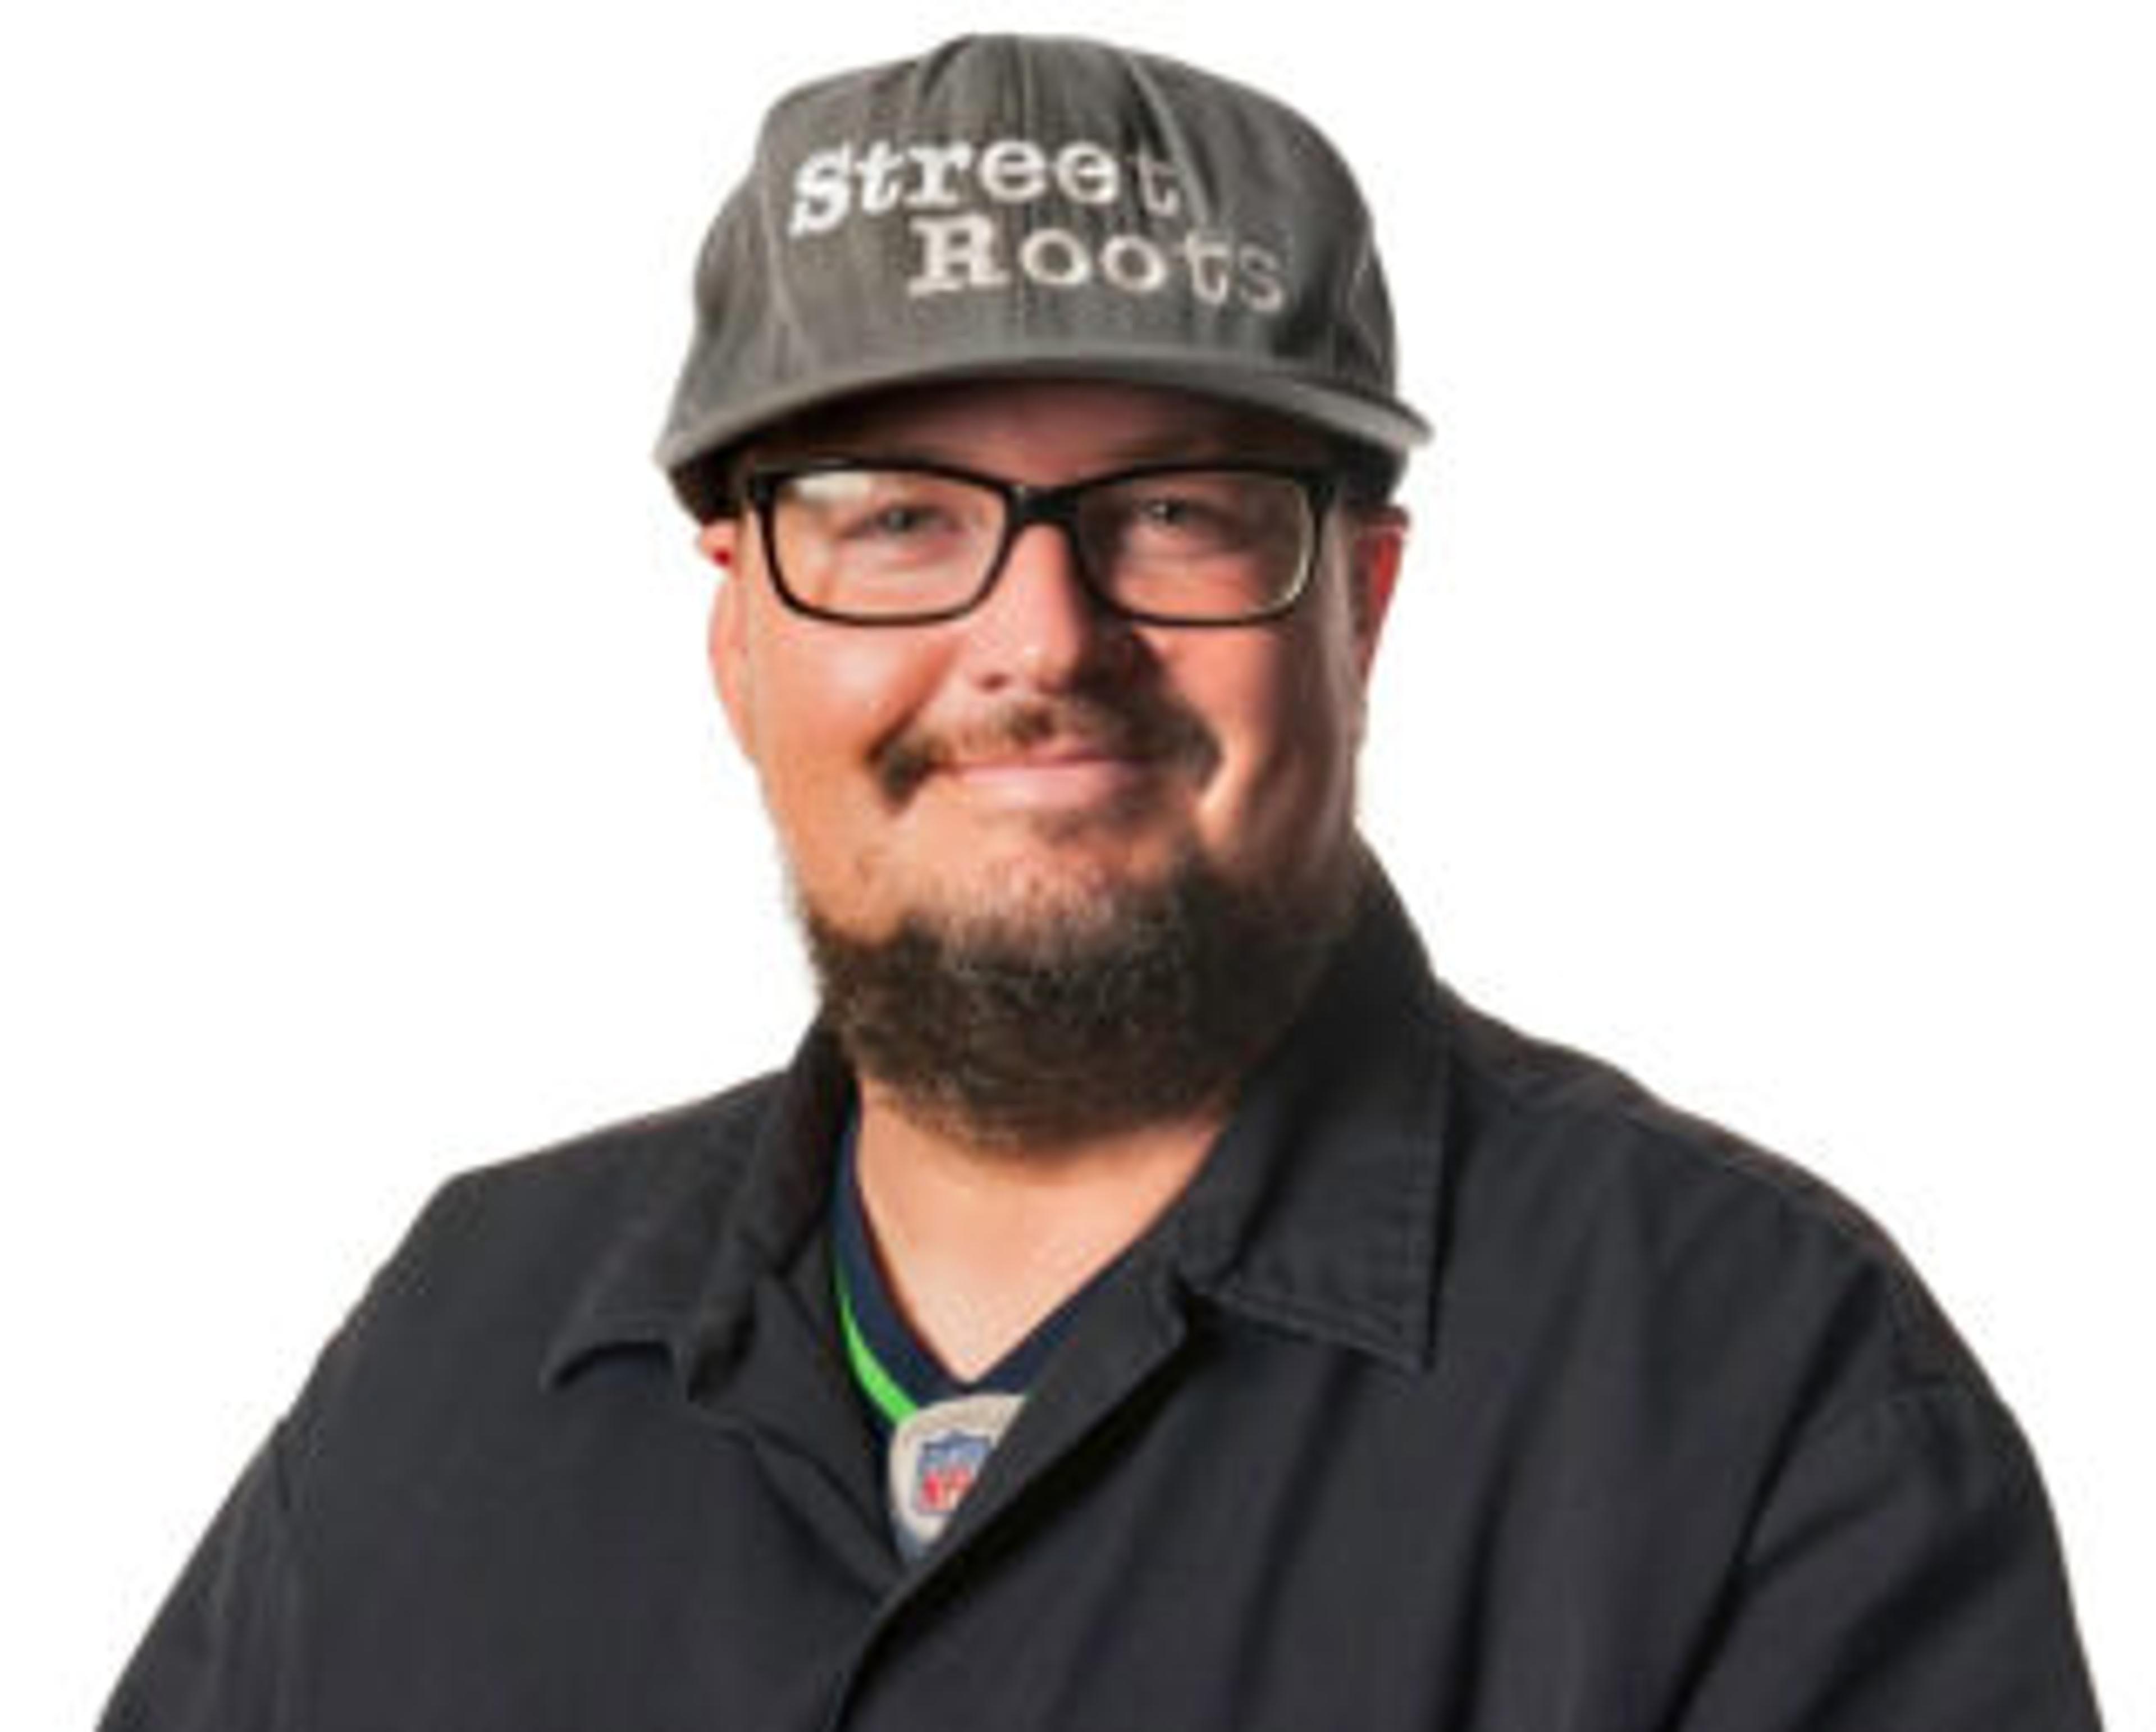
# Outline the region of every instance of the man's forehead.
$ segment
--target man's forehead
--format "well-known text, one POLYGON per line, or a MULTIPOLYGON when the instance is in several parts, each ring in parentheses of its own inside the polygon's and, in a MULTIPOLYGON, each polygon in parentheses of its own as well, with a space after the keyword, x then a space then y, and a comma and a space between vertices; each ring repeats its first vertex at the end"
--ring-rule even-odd
POLYGON ((1322 460, 1331 443, 1318 431, 1286 416, 1178 388, 1116 381, 1006 378, 913 385, 846 398, 768 429, 750 442, 749 456, 881 454, 958 457, 1009 439, 1070 439, 1111 460, 1136 463, 1190 456, 1260 456, 1309 461, 1322 460))

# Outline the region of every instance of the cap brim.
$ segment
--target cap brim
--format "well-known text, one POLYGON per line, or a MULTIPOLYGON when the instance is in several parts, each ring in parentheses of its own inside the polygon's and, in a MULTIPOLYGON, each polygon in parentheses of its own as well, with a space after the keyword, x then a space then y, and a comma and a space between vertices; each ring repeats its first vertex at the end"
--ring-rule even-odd
POLYGON ((1429 424, 1405 403, 1389 397, 1357 393, 1285 369, 1268 370, 1243 356, 1225 357, 1218 364, 1152 347, 1088 347, 975 354, 927 365, 917 358, 829 374, 736 400, 665 434, 654 455, 685 506, 701 520, 730 509, 721 471, 726 457, 760 429, 846 398, 915 386, 1009 378, 1115 382, 1180 391, 1279 414, 1392 455, 1399 462, 1431 436, 1429 424))

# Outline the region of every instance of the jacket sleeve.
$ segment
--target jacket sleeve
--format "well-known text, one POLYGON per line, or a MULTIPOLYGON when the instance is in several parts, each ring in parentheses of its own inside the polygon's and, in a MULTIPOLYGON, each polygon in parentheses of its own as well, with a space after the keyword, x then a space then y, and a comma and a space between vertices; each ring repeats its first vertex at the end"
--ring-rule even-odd
POLYGON ((2051 1516, 2032 1460, 2012 1419, 1986 1392, 1957 1385, 1938 1385, 1897 1395, 1841 1420, 1799 1448, 1763 1508, 1681 1732, 1847 1732, 1890 1725, 1919 1732, 2096 1732, 2099 1718, 2079 1646, 2051 1516))
POLYGON ((278 1436, 273 1436, 244 1473, 159 1612, 107 1704, 100 1732, 284 1732, 296 1724, 293 1699, 298 1678, 299 1591, 280 1470, 278 1436))

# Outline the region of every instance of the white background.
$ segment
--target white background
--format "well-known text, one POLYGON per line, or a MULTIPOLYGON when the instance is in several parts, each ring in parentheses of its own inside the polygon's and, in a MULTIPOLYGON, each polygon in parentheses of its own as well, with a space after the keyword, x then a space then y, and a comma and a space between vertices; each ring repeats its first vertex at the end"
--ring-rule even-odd
MULTIPOLYGON (((917 48, 971 21, 952 6, 117 3, 0 25, 0 1176, 2 1716, 19 1727, 84 1725, 226 1484, 425 1194, 449 1170, 715 1087, 783 1056, 807 1004, 755 802, 707 700, 699 646, 706 582, 646 455, 685 332, 691 251, 768 98, 801 76, 917 48)), ((1107 33, 1196 59, 1289 95, 1342 142, 1380 215, 1405 340, 1405 389, 1442 431, 1414 477, 1412 569, 1381 667, 1368 820, 1455 982, 1514 1020, 1594 1049, 1825 1173, 1887 1221, 1979 1348, 2046 1462, 2112 1724, 2156 1725, 2144 1575, 2153 1543, 2150 1254, 2150 662, 2156 461, 2156 64, 2140 0, 1661 0, 1437 4, 1411 42, 1384 8, 1004 5, 1000 22, 1107 33)))

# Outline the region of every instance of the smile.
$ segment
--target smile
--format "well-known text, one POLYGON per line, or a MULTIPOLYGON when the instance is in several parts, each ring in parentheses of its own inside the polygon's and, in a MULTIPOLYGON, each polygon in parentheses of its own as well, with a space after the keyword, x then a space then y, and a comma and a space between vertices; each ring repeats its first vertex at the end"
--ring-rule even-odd
POLYGON ((1130 799, 1158 778, 1158 761, 1087 749, 994 756, 959 761, 943 767, 940 777, 967 800, 988 807, 1015 811, 1065 811, 1112 805, 1130 799))

